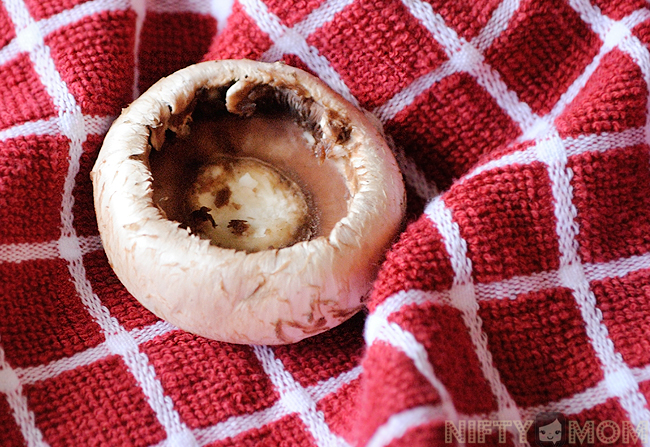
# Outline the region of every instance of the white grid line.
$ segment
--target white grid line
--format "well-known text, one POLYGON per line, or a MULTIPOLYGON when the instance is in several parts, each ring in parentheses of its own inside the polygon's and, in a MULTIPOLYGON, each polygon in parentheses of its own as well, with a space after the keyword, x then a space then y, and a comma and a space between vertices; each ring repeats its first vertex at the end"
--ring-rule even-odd
MULTIPOLYGON (((533 419, 539 413, 545 411, 560 411, 566 415, 576 414, 604 403, 611 397, 608 392, 607 381, 603 380, 594 386, 572 396, 542 405, 520 408, 522 420, 533 419)), ((371 314, 376 320, 373 325, 381 325, 380 319, 386 321, 390 315, 399 312, 407 306, 416 305, 420 306, 429 303, 451 305, 448 293, 417 290, 413 289, 406 291, 400 291, 389 297, 371 314)), ((596 270, 593 264, 585 264, 585 271, 590 281, 603 280, 609 278, 621 277, 637 271, 650 268, 650 255, 633 257, 624 260, 600 264, 596 270), (610 267, 615 274, 609 275, 603 272, 610 267)), ((630 369, 637 383, 650 380, 650 364, 644 367, 630 369)), ((487 415, 459 415, 459 420, 472 419, 499 420, 499 414, 495 412, 487 415)), ((529 291, 539 291, 545 288, 532 289, 529 291)), ((394 342, 390 344, 400 349, 394 342)), ((513 298, 502 296, 499 299, 513 298)), ((552 284, 553 288, 559 284, 552 284)))
POLYGON ((93 347, 85 350, 68 357, 53 361, 49 363, 25 368, 13 368, 16 374, 22 384, 29 385, 34 384, 49 379, 55 378, 65 372, 74 370, 80 367, 87 366, 112 354, 109 346, 105 342, 93 347))
MULTIPOLYGON (((137 344, 109 312, 92 290, 92 286, 87 278, 81 252, 80 243, 73 225, 74 186, 76 176, 80 168, 79 160, 83 152, 83 143, 87 137, 83 115, 79 106, 58 72, 51 56, 49 47, 45 45, 43 28, 39 27, 30 16, 28 9, 24 3, 10 0, 4 4, 17 30, 18 41, 22 49, 28 52, 36 72, 53 101, 58 112, 60 131, 70 139, 68 172, 64 184, 61 215, 62 233, 58 243, 60 256, 68 262, 69 271, 79 297, 93 319, 97 321, 105 335, 107 344, 112 352, 121 355, 127 366, 142 389, 151 407, 167 433, 167 440, 172 444, 180 442, 189 446, 196 444, 192 434, 179 417, 170 398, 164 395, 162 387, 145 355, 139 352, 137 344)), ((55 17, 74 17, 81 20, 76 8, 55 17)), ((96 11, 86 3, 79 9, 89 14, 96 11)), ((103 8, 109 7, 106 2, 101 2, 103 8)))
POLYGON ((334 393, 344 385, 348 384, 360 378, 363 368, 359 365, 334 377, 325 380, 316 384, 316 385, 306 388, 306 390, 312 400, 318 402, 328 395, 334 393))
MULTIPOLYGON (((566 148, 567 154, 570 157, 582 154, 588 152, 605 152, 614 148, 625 148, 645 143, 645 128, 632 128, 616 133, 604 133, 597 135, 587 135, 576 137, 568 137, 563 140, 563 143, 566 148)), ((510 153, 499 158, 478 166, 462 177, 459 182, 463 182, 485 172, 517 164, 524 165, 528 165, 538 160, 536 155, 538 142, 522 150, 510 153)))
POLYGON ((475 78, 478 84, 484 88, 492 97, 501 108, 513 121, 519 125, 523 135, 535 135, 547 130, 547 123, 531 110, 529 105, 519 100, 515 92, 509 89, 507 85, 502 79, 500 74, 485 63, 480 64, 467 67, 467 72, 475 78))
MULTIPOLYGON (((418 7, 429 8, 417 1, 405 1, 404 2, 415 16, 420 18, 438 41, 443 43, 448 50, 452 65, 456 63, 457 54, 468 53, 462 56, 461 63, 468 64, 466 71, 473 75, 482 86, 497 100, 499 104, 522 128, 525 139, 553 132, 552 122, 574 98, 587 81, 600 62, 604 54, 621 42, 625 42, 626 34, 621 32, 620 27, 612 26, 596 29, 606 45, 601 46, 598 55, 562 96, 549 115, 540 119, 535 114, 529 113, 528 106, 517 101, 516 95, 510 93, 496 72, 483 63, 482 55, 462 42, 459 44, 454 41, 454 33, 441 32, 440 27, 445 28, 444 22, 438 17, 419 14, 418 7)), ((454 254, 466 251, 466 246, 458 233, 459 244, 450 246, 448 237, 450 229, 454 234, 451 216, 447 216, 441 200, 437 200, 424 211, 432 218, 443 235, 456 274, 454 284, 448 296, 441 294, 436 295, 437 298, 448 298, 453 302, 459 303, 462 308, 471 309, 475 291, 471 277, 471 265, 463 262, 463 256, 455 257, 454 254), (467 275, 467 281, 457 281, 463 274, 467 275)), ((646 416, 645 399, 638 391, 638 386, 628 380, 630 373, 623 361, 622 369, 618 364, 608 382, 609 388, 614 387, 620 396, 623 404, 630 413, 631 419, 636 422, 646 416), (627 388, 618 386, 620 379, 627 383, 627 388)), ((553 178, 554 196, 558 199, 557 191, 570 187, 569 180, 562 175, 564 169, 554 169, 549 165, 549 172, 553 178)), ((538 143, 532 151, 522 151, 513 157, 521 156, 526 163, 534 161, 533 151, 537 152, 538 157, 545 154, 546 145, 538 143)), ((478 348, 484 334, 480 333, 480 321, 476 324, 473 318, 468 318, 466 322, 478 348)), ((571 252, 571 246, 575 241, 560 240, 563 255, 571 252)), ((561 222, 558 216, 558 234, 562 235, 562 231, 572 227, 572 221, 561 222)), ((490 380, 492 373, 483 363, 485 376, 492 383, 503 386, 500 381, 490 380)), ((645 58, 647 52, 640 52, 638 44, 634 51, 627 50, 638 60, 640 54, 645 58)), ((573 205, 570 201, 556 206, 556 210, 562 211, 573 205)), ((576 299, 581 296, 580 290, 589 295, 588 283, 585 292, 584 287, 578 287, 576 299)), ((582 310, 589 309, 590 300, 582 300, 582 310)), ((566 283, 567 275, 560 275, 566 283)), ((610 341, 605 334, 604 342, 610 341)), ((386 114, 379 114, 385 120, 386 114)), ((501 413, 503 403, 499 402, 501 413)), ((639 65, 643 68, 644 64, 639 61, 639 65)), ((488 48, 484 44, 481 49, 488 48)), ((575 215, 575 207, 571 214, 575 215)), ((595 326, 600 329, 605 326, 595 326)), ((577 250, 574 251, 577 259, 577 250)))
MULTIPOLYGON (((570 157, 593 151, 604 152, 614 148, 624 148, 645 143, 645 128, 632 128, 616 133, 606 133, 565 138, 563 142, 570 157)), ((0 245, 0 262, 18 262, 39 259, 53 259, 58 257, 58 241, 51 242, 0 245)), ((524 150, 511 153, 477 167, 464 176, 460 181, 464 182, 482 173, 515 164, 527 165, 538 160, 536 154, 538 145, 533 145, 524 150)), ((31 122, 0 131, 0 140, 36 134, 56 135, 58 118, 47 120, 31 122)), ((84 116, 84 127, 95 129, 92 133, 103 134, 108 128, 114 117, 96 117, 84 116)), ((79 238, 83 254, 101 249, 101 243, 98 236, 79 238)), ((422 197, 432 198, 439 192, 432 185, 421 192, 422 197)), ((478 288, 491 288, 489 284, 477 284, 478 288)), ((511 287, 505 283, 502 287, 511 287)))
POLYGON ((547 411, 556 411, 561 412, 566 416, 577 414, 593 408, 598 405, 603 404, 611 397, 608 393, 607 383, 604 379, 594 386, 572 396, 550 403, 543 405, 539 405, 527 408, 521 411, 523 420, 530 419, 535 419, 536 414, 547 411))
MULTIPOLYGON (((461 235, 458 225, 454 222, 450 211, 445 205, 441 198, 436 198, 424 211, 438 229, 442 237, 446 250, 449 255, 454 274, 453 284, 449 292, 450 301, 452 306, 461 311, 463 320, 467 328, 484 376, 487 381, 496 400, 498 407, 499 419, 515 421, 522 420, 516 405, 502 381, 499 372, 493 364, 491 353, 487 345, 487 336, 482 329, 482 321, 478 313, 478 304, 472 276, 472 264, 467 255, 467 246, 461 235)), ((517 446, 518 441, 515 436, 514 441, 517 446)))
POLYGON ((224 421, 209 427, 195 430, 193 432, 200 446, 204 446, 208 444, 239 435, 248 431, 261 428, 276 421, 292 413, 279 401, 272 406, 266 409, 258 411, 254 413, 231 417, 224 421))
POLYGON ((480 301, 489 301, 495 299, 507 299, 514 300, 520 295, 555 288, 561 286, 561 282, 559 272, 555 271, 543 271, 545 272, 533 273, 528 276, 517 276, 504 280, 496 282, 484 284, 476 284, 476 289, 479 295, 477 299, 480 301))
MULTIPOLYGON (((38 21, 32 21, 30 27, 35 27, 40 29, 40 33, 44 36, 58 29, 72 24, 90 15, 108 11, 126 10, 128 7, 128 0, 93 0, 77 5, 70 9, 38 21)), ((31 36, 37 30, 28 30, 24 27, 16 30, 16 36, 5 46, 0 51, 0 65, 4 64, 18 56, 22 52, 28 52, 33 44, 38 42, 31 40, 31 36)))
POLYGON ((379 305, 375 309, 368 317, 368 319, 372 317, 378 321, 374 324, 385 324, 381 321, 387 321, 389 316, 401 310, 405 307, 414 305, 419 306, 430 303, 435 303, 451 305, 451 300, 449 295, 449 291, 426 291, 415 289, 402 290, 388 297, 379 305))
MULTIPOLYGON (((546 271, 524 276, 518 276, 491 283, 476 283, 477 301, 514 300, 520 295, 542 291, 563 286, 559 271, 546 271)), ((646 253, 603 263, 587 263, 582 265, 587 282, 604 281, 610 279, 623 278, 628 275, 650 269, 650 253, 646 253)), ((373 318, 385 320, 392 314, 406 306, 436 303, 451 305, 451 298, 448 290, 444 291, 426 291, 415 289, 401 290, 387 298, 372 313, 373 318)))
MULTIPOLYGON (((268 34, 273 43, 271 47, 261 56, 260 60, 270 62, 280 60, 284 54, 295 54, 321 79, 356 107, 361 108, 357 100, 343 81, 337 71, 333 69, 326 58, 319 54, 319 50, 308 44, 306 40, 308 36, 326 23, 333 19, 335 15, 354 2, 354 0, 334 0, 326 1, 291 28, 284 26, 278 17, 271 13, 263 2, 259 0, 241 0, 241 4, 248 15, 257 23, 261 30, 268 34)), ((421 198, 427 200, 439 194, 436 185, 428 181, 417 165, 399 148, 394 148, 397 160, 408 183, 421 198)))
POLYGON ((44 37, 51 33, 96 14, 114 11, 125 11, 130 7, 129 0, 94 0, 76 5, 70 9, 65 10, 48 18, 37 21, 31 20, 31 25, 40 29, 40 34, 44 37))
POLYGON ((643 420, 650 420, 650 412, 646 408, 646 398, 638 391, 638 384, 634 381, 629 368, 615 348, 608 334, 608 330, 602 320, 602 314, 596 304, 596 299, 587 279, 578 254, 578 246, 576 238, 580 232, 575 219, 577 211, 573 202, 573 189, 570 183, 571 175, 567 166, 567 156, 561 138, 552 136, 537 144, 539 160, 546 163, 555 202, 556 229, 560 250, 560 262, 559 275, 562 285, 572 289, 574 298, 580 309, 586 332, 596 354, 600 361, 609 392, 614 396, 619 396, 621 404, 628 413, 632 422, 636 424, 643 420))
POLYGON ((631 370, 632 374, 639 383, 644 382, 650 380, 650 367, 646 366, 641 368, 637 367, 635 368, 631 368, 631 370))
POLYGON ((21 52, 18 40, 15 36, 9 43, 0 49, 0 64, 4 65, 6 63, 18 57, 21 53, 21 52))
POLYGON ((650 9, 639 9, 634 11, 630 14, 620 20, 623 26, 629 29, 630 31, 637 26, 642 23, 650 19, 650 9))
MULTIPOLYGON (((449 30, 447 34, 450 38, 453 46, 458 51, 451 51, 446 48, 446 53, 449 58, 433 71, 416 78, 413 82, 398 92, 383 104, 373 111, 384 123, 392 119, 402 110, 411 104, 421 94, 428 90, 441 80, 449 76, 463 71, 469 64, 462 52, 467 43, 455 34, 454 30, 449 30)), ((504 0, 499 5, 484 28, 480 32, 471 42, 479 53, 483 53, 506 28, 512 16, 517 10, 519 6, 519 0, 504 0)), ((442 17, 436 17, 435 24, 445 26, 442 17)), ((433 23, 425 18, 429 27, 433 27, 433 23)), ((440 34, 437 30, 433 28, 434 37, 440 34)), ((429 9, 424 3, 419 9, 429 9)), ((414 2, 409 2, 405 5, 414 5, 414 2)))
POLYGON ((613 21, 608 17, 601 14, 598 8, 588 2, 580 0, 569 0, 569 5, 579 14, 581 19, 592 27, 595 32, 600 35, 605 35, 611 27, 613 21))
MULTIPOLYGON (((446 419, 446 411, 440 406, 427 405, 423 406, 414 407, 392 415, 385 424, 379 427, 373 436, 366 445, 366 447, 385 447, 395 440, 402 438, 409 430, 428 423, 434 422, 438 422, 443 426, 446 419)), ((464 445, 460 442, 459 445, 464 445)))
MULTIPOLYGON (((630 35, 620 43, 621 49, 631 56, 640 68, 642 72, 647 88, 650 91, 650 58, 647 47, 635 37, 630 35)), ((645 132, 646 141, 650 142, 650 92, 646 99, 646 115, 645 132)), ((650 11, 646 11, 647 14, 638 20, 648 19, 647 15, 650 15, 650 11)))
MULTIPOLYGON (((264 3, 260 0, 243 0, 239 2, 246 12, 257 24, 262 31, 268 34, 274 45, 260 57, 260 60, 271 62, 278 60, 284 54, 295 54, 313 71, 325 82, 352 104, 359 108, 359 103, 339 76, 338 72, 331 67, 327 59, 319 54, 318 50, 307 43, 305 35, 300 34, 304 27, 306 32, 311 28, 309 24, 318 20, 311 13, 300 23, 291 28, 286 27, 276 15, 270 12, 264 3)), ((335 0, 320 6, 320 10, 327 9, 332 11, 332 17, 340 7, 340 10, 346 6, 346 1, 335 0)))
POLYGON ((446 60, 440 65, 436 69, 417 78, 407 86, 398 92, 384 103, 373 110, 373 112, 383 124, 393 119, 400 112, 414 102, 417 97, 428 90, 434 85, 443 79, 458 72, 459 67, 450 60, 446 60))
POLYGON ((342 11, 348 6, 353 4, 357 0, 332 0, 324 2, 320 5, 299 22, 292 27, 293 30, 305 38, 305 39, 323 26, 334 19, 335 15, 342 11))
MULTIPOLYGON (((572 189, 570 184, 571 172, 566 168, 567 154, 558 137, 556 150, 541 152, 540 157, 549 157, 544 160, 549 164, 549 173, 552 178, 553 194, 557 202, 556 211, 558 234, 560 238, 561 262, 560 272, 563 282, 574 289, 574 296, 581 309, 588 333, 598 356, 602 363, 605 380, 609 393, 619 397, 622 406, 628 413, 633 425, 650 419, 647 400, 641 392, 629 366, 615 349, 606 327, 602 320, 602 312, 596 307, 596 298, 591 290, 579 257, 576 238, 580 230, 574 220, 577 213, 572 201, 572 189), (563 204, 565 212, 558 212, 563 204), (562 244, 562 238, 567 238, 566 243, 562 244), (562 200, 568 200, 568 203, 558 203, 562 200)), ((571 0, 570 4, 591 27, 608 46, 617 46, 632 56, 644 75, 646 86, 650 89, 650 58, 647 50, 631 33, 627 26, 635 24, 630 20, 615 22, 601 14, 600 10, 585 0, 571 0)), ((648 15, 636 14, 635 20, 644 20, 648 15)), ((644 445, 650 445, 650 441, 645 440, 644 445)), ((650 118, 646 109, 646 118, 650 118)))
POLYGON ((479 52, 484 53, 502 33, 502 32, 506 30, 513 16, 520 6, 520 0, 503 0, 494 11, 485 27, 483 27, 477 36, 470 41, 476 47, 479 52))
POLYGON ((270 347, 257 345, 252 348, 260 361, 266 373, 280 396, 280 405, 286 408, 289 413, 297 413, 318 445, 348 447, 347 442, 342 438, 332 433, 324 419, 323 413, 316 408, 316 403, 310 399, 309 394, 285 369, 281 361, 275 357, 270 347))
POLYGON ((637 255, 605 263, 591 263, 583 264, 585 274, 589 281, 602 281, 611 278, 620 278, 632 273, 638 272, 642 270, 650 269, 650 252, 642 255, 637 255))
POLYGON ((420 0, 402 0, 402 2, 412 15, 421 22, 424 27, 429 31, 433 38, 443 46, 443 50, 450 59, 456 54, 462 51, 462 47, 464 46, 465 40, 459 37, 456 32, 445 24, 444 18, 435 12, 430 4, 420 0))
POLYGON ((151 325, 141 328, 137 328, 130 331, 130 334, 135 341, 139 345, 151 341, 157 337, 162 336, 178 329, 171 324, 163 320, 161 320, 151 325))
POLYGON ((4 141, 12 139, 34 135, 36 136, 47 135, 56 135, 59 129, 58 126, 58 117, 45 120, 32 121, 13 126, 9 128, 0 131, 0 141, 4 141))
MULTIPOLYGON (((486 48, 485 36, 480 34, 470 42, 458 36, 456 32, 445 24, 444 19, 433 11, 432 6, 421 0, 402 0, 409 10, 429 31, 434 39, 442 44, 451 66, 449 70, 455 72, 466 72, 474 77, 478 83, 494 98, 497 103, 520 127, 523 133, 540 128, 540 117, 531 111, 528 105, 520 101, 515 93, 508 88, 498 72, 485 63, 483 54, 478 48, 486 48)), ((507 23, 516 10, 516 4, 507 4, 497 11, 505 16, 496 17, 494 23, 507 23)), ((492 41, 498 36, 494 34, 499 29, 504 27, 489 22, 492 41)))
POLYGON ((44 442, 42 433, 36 425, 34 413, 29 409, 27 400, 23 393, 22 385, 15 371, 8 363, 5 359, 4 350, 0 344, 0 393, 5 394, 7 402, 12 411, 15 420, 26 442, 29 447, 46 447, 48 444, 44 442))
POLYGON ((449 392, 436 375, 432 365, 428 358, 428 353, 424 347, 415 337, 412 333, 404 329, 397 324, 389 322, 379 315, 371 314, 367 318, 364 332, 364 336, 367 346, 371 346, 377 341, 382 341, 398 349, 411 359, 415 367, 437 392, 441 401, 441 407, 448 419, 454 421, 458 421, 458 415, 449 392))
MULTIPOLYGON (((10 43, 10 47, 12 47, 14 52, 17 48, 17 41, 28 41, 28 39, 22 36, 21 39, 16 39, 10 43)), ((66 247, 69 247, 68 241, 64 240, 63 243, 64 250, 62 250, 62 255, 66 247)), ((632 373, 636 378, 640 374, 637 370, 633 370, 632 373)), ((583 265, 586 274, 588 275, 589 269, 588 265, 583 265)), ((599 266, 595 266, 593 271, 602 271, 602 268, 599 266)), ((646 77, 646 81, 648 81, 647 75, 647 70, 644 70, 644 76, 646 77)), ((477 292, 481 293, 480 288, 481 285, 477 285, 477 292)), ((529 152, 533 153, 540 148, 534 148, 529 152)), ((567 152, 570 153, 570 149, 567 145, 567 152)), ((73 245, 73 251, 75 251, 74 243, 73 245)), ((624 269, 627 267, 623 266, 620 268, 624 269)), ((638 41, 634 40, 635 45, 638 41)), ((626 52, 630 53, 629 48, 626 52)), ((641 65, 639 61, 635 59, 640 65, 641 65)), ((638 52, 638 49, 633 50, 638 52)), ((503 2, 502 5, 506 3, 507 2, 503 2)), ((2 248, 0 245, 0 251, 2 248)), ((482 51, 484 49, 481 47, 482 51)), ((616 135, 611 135, 614 137, 616 135)), ((650 116, 650 114, 647 115, 650 116)))
MULTIPOLYGON (((283 402, 279 399, 274 405, 266 409, 261 410, 254 413, 229 417, 227 420, 206 428, 192 430, 201 446, 228 438, 233 437, 254 429, 258 429, 264 426, 278 421, 284 417, 295 413, 283 402)), ((337 376, 304 389, 309 396, 317 402, 330 393, 335 393, 343 386, 351 383, 359 378, 361 367, 356 367, 337 376)), ((331 444, 322 444, 328 446, 331 444)))
MULTIPOLYGON (((225 28, 228 18, 232 12, 232 7, 235 0, 220 0, 218 1, 214 0, 210 2, 211 4, 210 12, 217 21, 217 35, 221 34, 225 28)), ((174 0, 170 0, 173 4, 178 3, 174 0)), ((154 3, 160 3, 156 0, 155 0, 154 3)))
MULTIPOLYGON (((109 339, 94 347, 67 357, 42 365, 23 368, 18 367, 13 369, 5 367, 2 362, 2 350, 0 346, 0 386, 5 384, 0 390, 4 393, 15 392, 16 385, 29 385, 55 378, 64 372, 91 365, 115 353, 115 348, 109 339)), ((191 430, 197 441, 201 446, 231 437, 277 421, 286 416, 296 412, 295 406, 280 398, 272 407, 249 414, 234 416, 209 427, 191 430)), ((308 411, 314 411, 316 403, 332 393, 336 393, 340 388, 359 379, 362 372, 362 366, 357 366, 352 369, 303 389, 313 403, 312 408, 308 411)), ((159 321, 151 325, 131 330, 128 334, 138 346, 170 333, 179 329, 164 321, 159 321)), ((167 439, 158 444, 162 446, 172 444, 167 439)), ((287 373, 280 372, 285 385, 287 373)), ((26 400, 21 412, 27 414, 26 400)), ((290 388, 300 385, 289 383, 290 388)), ((266 353, 261 356, 269 360, 266 353)))
MULTIPOLYGON (((517 277, 487 284, 477 284, 476 288, 479 295, 478 300, 515 299, 518 294, 534 292, 556 287, 563 286, 558 270, 531 275, 527 277, 517 277)), ((595 386, 573 396, 543 405, 520 409, 523 420, 534 419, 535 415, 543 411, 561 411, 566 415, 579 413, 606 402, 610 397, 608 386, 608 380, 604 379, 595 386)), ((387 320, 390 315, 400 311, 407 306, 434 303, 452 305, 449 291, 424 291, 412 289, 407 291, 400 291, 389 297, 376 308, 369 318, 374 318, 373 324, 378 325, 387 320)), ((620 278, 632 273, 650 269, 650 253, 643 255, 633 256, 604 263, 588 263, 583 265, 585 276, 589 282, 620 278)), ((631 373, 637 383, 650 380, 650 364, 642 368, 633 368, 631 373)), ((483 415, 484 419, 499 419, 498 413, 483 415)), ((461 415, 460 419, 466 419, 470 416, 461 415)), ((481 416, 472 415, 474 419, 481 416)))
MULTIPOLYGON (((10 244, 0 245, 0 263, 17 263, 38 260, 43 260, 56 259, 60 257, 60 250, 59 241, 52 241, 43 243, 30 243, 10 244)), ((82 255, 101 250, 102 248, 101 242, 98 236, 92 236, 79 238, 79 248, 82 255)))
MULTIPOLYGON (((573 83, 562 95, 549 114, 544 117, 547 122, 551 123, 560 116, 568 104, 572 102, 585 85, 600 64, 603 57, 614 49, 619 48, 625 51, 624 47, 632 36, 630 30, 635 26, 650 17, 650 11, 638 11, 617 22, 604 18, 607 26, 599 26, 594 31, 598 32, 600 38, 603 42, 597 55, 581 74, 573 83)), ((639 66, 643 69, 644 64, 637 62, 639 66)), ((571 3, 577 7, 578 2, 571 3)), ((591 18, 591 12, 586 16, 591 18)), ((526 135, 521 138, 525 139, 526 135)))

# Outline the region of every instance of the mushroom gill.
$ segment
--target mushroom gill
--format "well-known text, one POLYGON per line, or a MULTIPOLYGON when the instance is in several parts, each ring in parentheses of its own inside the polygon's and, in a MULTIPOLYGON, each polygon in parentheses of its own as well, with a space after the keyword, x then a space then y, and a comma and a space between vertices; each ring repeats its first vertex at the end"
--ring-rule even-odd
POLYGON ((295 342, 339 324, 360 309, 386 248, 398 230, 404 211, 404 187, 397 165, 379 130, 362 113, 313 76, 280 63, 270 64, 248 61, 213 61, 190 66, 158 82, 127 108, 111 127, 92 172, 96 213, 103 244, 112 267, 129 292, 153 313, 185 330, 217 340, 239 343, 272 344, 295 342))

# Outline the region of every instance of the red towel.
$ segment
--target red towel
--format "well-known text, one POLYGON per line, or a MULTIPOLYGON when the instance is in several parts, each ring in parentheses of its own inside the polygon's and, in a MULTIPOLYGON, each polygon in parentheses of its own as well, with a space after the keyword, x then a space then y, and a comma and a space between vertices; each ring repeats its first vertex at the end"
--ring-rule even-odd
POLYGON ((650 441, 650 155, 649 147, 650 13, 645 0, 236 0, 232 6, 217 0, 135 0, 5 0, 0 7, 0 446, 238 446, 242 445, 339 446, 552 445, 647 445, 650 441), (376 115, 393 141, 408 189, 408 225, 387 255, 364 313, 331 331, 296 344, 277 347, 229 345, 184 333, 149 313, 125 290, 108 265, 95 222, 89 173, 111 120, 137 95, 161 77, 194 62, 219 58, 279 59, 317 75, 352 102, 376 115))

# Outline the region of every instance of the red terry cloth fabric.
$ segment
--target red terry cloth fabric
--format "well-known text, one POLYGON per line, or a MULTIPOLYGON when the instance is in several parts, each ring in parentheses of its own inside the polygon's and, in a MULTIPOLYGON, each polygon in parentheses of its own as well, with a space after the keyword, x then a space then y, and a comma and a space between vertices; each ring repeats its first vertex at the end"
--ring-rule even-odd
POLYGON ((541 436, 534 421, 552 410, 568 443, 635 445, 648 443, 650 387, 650 153, 649 149, 650 13, 644 0, 237 0, 233 3, 203 0, 4 0, 0 5, 0 446, 361 446, 528 445, 541 436), (392 141, 408 187, 408 225, 387 254, 364 313, 329 332, 287 347, 243 346, 210 341, 181 331, 150 314, 124 289, 108 265, 95 224, 89 173, 109 125, 122 108, 157 79, 193 62, 219 58, 281 60, 314 73, 352 102, 376 115, 392 141))

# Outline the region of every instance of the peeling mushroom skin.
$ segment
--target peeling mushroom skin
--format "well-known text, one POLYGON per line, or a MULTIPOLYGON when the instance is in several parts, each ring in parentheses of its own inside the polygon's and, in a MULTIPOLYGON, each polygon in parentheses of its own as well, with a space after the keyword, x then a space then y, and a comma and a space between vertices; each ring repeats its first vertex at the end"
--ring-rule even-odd
POLYGON ((394 158, 378 129, 364 115, 318 79, 302 71, 280 63, 271 64, 242 60, 226 60, 195 64, 161 80, 125 109, 110 129, 91 173, 96 214, 104 248, 113 270, 130 293, 153 313, 184 330, 220 341, 251 344, 281 344, 295 342, 337 326, 361 308, 385 251, 400 227, 405 207, 404 186, 394 158), (255 223, 229 204, 236 193, 230 190, 235 181, 250 187, 261 181, 239 174, 227 187, 223 184, 190 207, 187 192, 212 162, 229 157, 254 159, 277 170, 294 191, 299 187, 304 196, 311 218, 310 230, 285 244, 259 249, 227 248, 201 233, 201 228, 219 228, 237 237, 256 234, 255 223), (223 222, 212 211, 229 210, 223 222))

